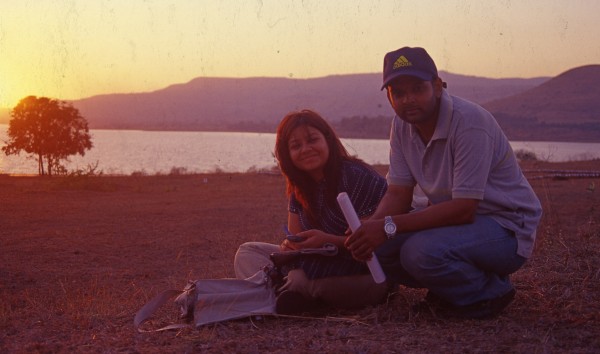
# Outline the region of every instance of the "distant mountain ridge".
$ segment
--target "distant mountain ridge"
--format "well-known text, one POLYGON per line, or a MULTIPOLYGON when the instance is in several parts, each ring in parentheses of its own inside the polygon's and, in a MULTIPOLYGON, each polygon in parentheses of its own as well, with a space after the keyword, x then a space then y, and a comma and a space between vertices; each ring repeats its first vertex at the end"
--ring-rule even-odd
POLYGON ((588 65, 569 70, 547 81, 536 87, 521 93, 487 103, 483 106, 494 114, 498 122, 512 140, 529 140, 532 135, 542 140, 583 141, 600 141, 600 91, 597 87, 600 77, 600 65, 588 65))
MULTIPOLYGON (((186 83, 176 84, 152 92, 99 95, 72 101, 89 123, 92 129, 188 130, 229 131, 254 131, 273 132, 277 123, 287 112, 304 108, 314 109, 330 120, 342 136, 386 138, 392 113, 384 91, 380 91, 381 74, 353 74, 306 79, 256 77, 252 78, 228 78, 198 77, 186 83), (382 125, 373 130, 373 125, 382 125)), ((523 79, 519 78, 497 79, 460 75, 441 71, 440 75, 447 84, 449 93, 481 104, 493 113, 511 140, 600 141, 600 134, 594 135, 600 124, 600 94, 594 85, 600 77, 600 65, 591 65, 570 70, 554 78, 542 77, 523 79)))
MULTIPOLYGON (((91 128, 174 130, 238 130, 242 129, 272 131, 280 119, 288 112, 304 108, 314 109, 333 122, 350 117, 393 116, 384 92, 380 91, 381 74, 354 74, 308 79, 273 78, 260 77, 254 78, 221 78, 203 77, 194 79, 187 83, 172 85, 160 90, 144 93, 100 95, 72 102, 88 120, 91 128)), ((440 76, 447 82, 452 93, 480 103, 508 96, 517 92, 522 92, 543 83, 549 78, 515 79, 491 79, 440 72, 440 76)))

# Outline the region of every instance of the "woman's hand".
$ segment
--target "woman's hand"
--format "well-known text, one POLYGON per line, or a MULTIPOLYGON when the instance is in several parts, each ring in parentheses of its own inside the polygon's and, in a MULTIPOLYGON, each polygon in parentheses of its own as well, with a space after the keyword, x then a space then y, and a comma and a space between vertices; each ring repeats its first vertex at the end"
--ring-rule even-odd
POLYGON ((303 249, 310 248, 318 248, 322 247, 326 243, 332 243, 339 247, 339 246, 343 246, 344 237, 337 236, 329 234, 319 230, 313 229, 298 233, 296 236, 302 237, 303 241, 295 242, 286 239, 282 242, 281 247, 282 251, 286 251, 303 249))

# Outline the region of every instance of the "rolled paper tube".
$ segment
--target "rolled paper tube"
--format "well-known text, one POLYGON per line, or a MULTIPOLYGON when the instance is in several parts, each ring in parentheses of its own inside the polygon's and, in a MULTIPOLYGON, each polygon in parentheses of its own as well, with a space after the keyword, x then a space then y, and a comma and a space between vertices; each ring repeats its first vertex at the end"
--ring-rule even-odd
MULTIPOLYGON (((361 225, 360 221, 350 200, 347 193, 343 192, 338 195, 337 200, 338 203, 350 228, 353 232, 357 230, 361 225)), ((376 256, 375 253, 372 253, 372 258, 366 262, 369 269, 374 280, 378 284, 383 283, 386 279, 385 273, 384 273, 376 256)))

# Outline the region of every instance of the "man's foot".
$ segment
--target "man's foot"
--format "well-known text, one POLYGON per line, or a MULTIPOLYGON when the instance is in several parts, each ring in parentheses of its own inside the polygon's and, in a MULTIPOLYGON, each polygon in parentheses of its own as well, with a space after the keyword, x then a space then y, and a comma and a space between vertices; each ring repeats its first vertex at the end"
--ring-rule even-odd
POLYGON ((497 317, 514 299, 516 293, 516 289, 511 289, 509 292, 499 297, 493 299, 481 301, 476 303, 464 306, 456 307, 456 317, 474 319, 487 319, 497 317))
POLYGON ((322 308, 323 306, 318 300, 305 297, 305 296, 298 292, 286 290, 282 292, 277 296, 276 303, 276 313, 280 314, 289 315, 299 314, 304 313, 315 312, 322 308))
POLYGON ((425 297, 425 301, 417 305, 415 309, 419 311, 424 308, 428 309, 433 313, 445 317, 450 317, 466 319, 487 319, 496 317, 512 302, 515 296, 516 292, 513 288, 510 291, 503 295, 493 299, 481 301, 473 304, 462 306, 455 306, 429 291, 425 297))

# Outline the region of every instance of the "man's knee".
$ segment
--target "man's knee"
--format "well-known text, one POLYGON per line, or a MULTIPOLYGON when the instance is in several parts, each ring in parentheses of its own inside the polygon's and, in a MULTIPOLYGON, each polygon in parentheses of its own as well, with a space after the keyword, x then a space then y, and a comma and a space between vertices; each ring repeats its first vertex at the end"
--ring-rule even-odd
POLYGON ((400 252, 400 261, 406 272, 416 279, 420 279, 432 272, 437 272, 447 264, 445 258, 447 254, 442 244, 429 242, 423 237, 419 238, 414 238, 406 242, 400 252))

